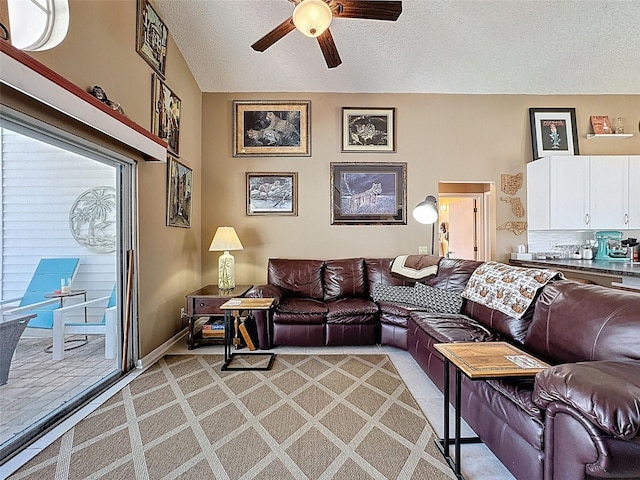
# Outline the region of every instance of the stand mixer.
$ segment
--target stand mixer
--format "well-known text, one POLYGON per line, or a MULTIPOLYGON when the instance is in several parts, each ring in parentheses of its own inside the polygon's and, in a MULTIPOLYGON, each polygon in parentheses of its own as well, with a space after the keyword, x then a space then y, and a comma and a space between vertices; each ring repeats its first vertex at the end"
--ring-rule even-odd
POLYGON ((597 241, 597 253, 594 260, 617 261, 628 261, 626 248, 622 246, 622 241, 623 233, 619 231, 599 231, 595 233, 595 238, 597 241))

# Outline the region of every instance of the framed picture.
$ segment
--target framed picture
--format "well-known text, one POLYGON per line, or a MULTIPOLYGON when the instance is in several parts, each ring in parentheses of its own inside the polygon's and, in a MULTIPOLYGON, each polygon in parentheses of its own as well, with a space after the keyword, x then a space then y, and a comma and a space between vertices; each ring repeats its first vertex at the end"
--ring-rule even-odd
POLYGON ((159 16, 147 0, 137 0, 137 7, 136 50, 142 57, 154 70, 158 74, 164 79, 165 77, 166 57, 168 37, 168 30, 166 26, 159 16))
POLYGON ((331 163, 331 223, 336 225, 345 224, 359 225, 376 224, 406 224, 406 185, 407 163, 331 163))
POLYGON ((167 165, 168 176, 167 181, 167 226, 182 227, 189 228, 191 224, 192 175, 192 170, 169 155, 167 165))
POLYGON ((179 143, 180 123, 181 101, 165 83, 160 79, 158 75, 153 75, 152 133, 156 135, 167 142, 169 151, 179 157, 179 143))
POLYGON ((342 107, 342 152, 396 152, 395 132, 395 108, 360 108, 342 107))
POLYGON ((578 155, 579 151, 575 111, 575 108, 529 108, 530 118, 533 158, 535 160, 542 157, 554 155, 578 155))
POLYGON ((249 101, 233 101, 233 157, 254 156, 310 156, 310 101, 281 101, 271 102, 249 101))
POLYGON ((291 173, 246 173, 246 211, 247 215, 297 215, 297 172, 291 173))

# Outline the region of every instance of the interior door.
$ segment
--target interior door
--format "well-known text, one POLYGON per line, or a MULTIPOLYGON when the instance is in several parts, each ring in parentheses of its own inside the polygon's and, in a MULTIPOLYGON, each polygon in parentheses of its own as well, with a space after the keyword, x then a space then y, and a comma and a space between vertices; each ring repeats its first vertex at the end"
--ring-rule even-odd
POLYGON ((473 198, 462 198, 449 204, 449 256, 452 258, 476 260, 476 254, 475 248, 477 244, 477 222, 475 212, 475 203, 473 198))

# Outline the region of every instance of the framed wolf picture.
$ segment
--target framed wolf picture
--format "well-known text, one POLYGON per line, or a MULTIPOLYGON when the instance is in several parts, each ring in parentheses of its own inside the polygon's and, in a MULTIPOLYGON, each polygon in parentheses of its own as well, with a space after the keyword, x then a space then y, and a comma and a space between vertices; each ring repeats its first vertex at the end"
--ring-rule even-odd
POLYGON ((407 223, 406 193, 407 163, 331 163, 330 167, 331 193, 331 223, 336 225, 398 224, 403 225, 407 223))

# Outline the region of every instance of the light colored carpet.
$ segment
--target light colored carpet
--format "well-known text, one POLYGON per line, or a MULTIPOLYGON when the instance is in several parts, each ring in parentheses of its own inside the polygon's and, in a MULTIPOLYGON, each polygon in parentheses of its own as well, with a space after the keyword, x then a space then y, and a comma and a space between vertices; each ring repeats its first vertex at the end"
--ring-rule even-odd
POLYGON ((222 355, 182 355, 166 356, 16 472, 10 479, 83 479, 88 478, 133 479, 333 479, 408 479, 437 480, 454 478, 434 444, 433 431, 387 356, 379 355, 278 355, 271 371, 221 371, 222 355))

